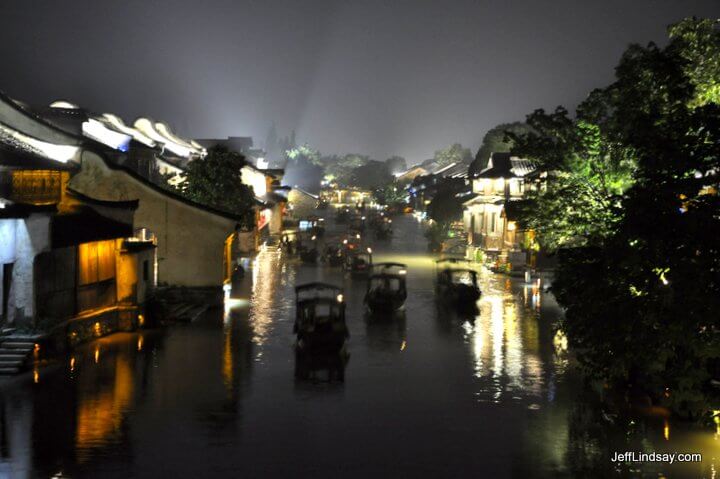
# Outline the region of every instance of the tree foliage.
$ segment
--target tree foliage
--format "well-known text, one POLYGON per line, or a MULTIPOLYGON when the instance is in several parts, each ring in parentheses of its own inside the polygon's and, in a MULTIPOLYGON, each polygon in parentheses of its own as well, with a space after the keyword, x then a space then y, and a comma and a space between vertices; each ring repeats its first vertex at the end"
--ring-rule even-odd
POLYGON ((384 162, 371 160, 366 163, 354 169, 350 177, 350 183, 354 186, 365 189, 375 189, 387 186, 392 183, 393 178, 384 162))
POLYGON ((325 168, 325 176, 343 186, 348 186, 352 180, 353 171, 357 168, 369 162, 370 158, 366 155, 354 154, 346 154, 342 156, 335 155, 322 157, 321 161, 325 168))
POLYGON ((530 126, 522 122, 514 122, 512 123, 506 123, 498 125, 487 131, 483 138, 482 142, 474 159, 470 166, 470 174, 473 175, 486 168, 491 154, 497 152, 510 152, 513 146, 513 140, 507 135, 511 133, 518 135, 529 133, 531 130, 530 126))
POLYGON ((407 164, 405 158, 400 156, 392 156, 384 161, 385 162, 391 174, 395 174, 403 172, 407 170, 407 164))
POLYGON ((578 109, 578 118, 570 118, 567 110, 559 106, 552 114, 539 109, 529 115, 526 123, 532 130, 521 135, 510 132, 508 136, 514 145, 512 154, 532 160, 538 172, 544 175, 539 180, 544 187, 529 192, 521 210, 522 222, 525 227, 535 230, 542 245, 549 250, 573 246, 595 245, 611 234, 622 217, 621 199, 623 192, 631 185, 634 163, 629 148, 624 147, 612 138, 612 132, 599 113, 606 110, 608 99, 607 92, 597 90, 578 109))
POLYGON ((440 166, 446 166, 452 163, 469 163, 472 159, 471 151, 467 148, 462 147, 458 142, 446 148, 436 151, 434 155, 434 161, 440 166))
POLYGON ((182 194, 196 202, 243 217, 243 225, 251 227, 254 221, 253 207, 254 195, 252 188, 242 183, 241 170, 246 163, 243 156, 222 146, 214 146, 208 150, 207 156, 203 159, 190 162, 185 174, 185 181, 181 183, 179 189, 182 194))
POLYGON ((603 91, 594 92, 578 111, 578 118, 570 120, 565 111, 538 115, 528 121, 539 133, 521 140, 516 147, 548 169, 561 173, 548 181, 548 190, 532 198, 538 210, 529 217, 546 234, 561 236, 568 231, 566 224, 554 224, 549 212, 538 209, 555 204, 565 222, 573 225, 568 234, 576 238, 602 212, 610 212, 605 225, 580 243, 556 242, 560 246, 576 246, 562 249, 553 289, 566 312, 561 325, 587 374, 604 380, 637 388, 680 412, 699 416, 719 401, 708 381, 720 377, 720 250, 716 244, 720 229, 720 199, 718 192, 720 165, 720 106, 714 93, 719 76, 707 73, 715 68, 720 39, 716 22, 689 19, 669 28, 670 42, 664 49, 652 44, 627 48, 616 70, 616 81, 603 91), (570 187, 564 201, 583 212, 574 216, 562 210, 561 190, 554 190, 552 184, 570 187), (595 198, 592 192, 604 183, 610 185, 595 198), (578 204, 578 197, 589 198, 578 204))
POLYGON ((465 180, 454 178, 442 178, 436 186, 436 190, 434 195, 427 208, 427 213, 430 218, 438 223, 447 225, 462 218, 463 204, 463 199, 459 195, 465 187, 465 180))

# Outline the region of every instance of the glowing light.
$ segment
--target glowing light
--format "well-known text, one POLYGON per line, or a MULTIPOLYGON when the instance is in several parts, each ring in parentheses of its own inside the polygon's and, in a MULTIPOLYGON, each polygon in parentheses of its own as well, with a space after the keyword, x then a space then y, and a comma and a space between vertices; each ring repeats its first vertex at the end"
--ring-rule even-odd
POLYGON ((407 344, 406 340, 403 340, 401 344, 400 351, 404 351, 406 349, 407 345, 407 344))
POLYGON ((65 109, 79 109, 78 105, 69 102, 64 100, 60 100, 52 102, 49 106, 52 108, 65 109))
POLYGON ((140 327, 144 326, 145 319, 143 315, 141 314, 139 314, 138 317, 138 323, 140 327))
POLYGON ((372 254, 372 249, 373 248, 369 247, 368 246, 367 251, 369 254, 372 254))
POLYGON ((122 151, 127 151, 132 137, 129 135, 123 133, 119 133, 108 128, 101 122, 93 118, 91 118, 82 124, 82 132, 88 137, 114 149, 122 151))
POLYGON ((76 359, 73 355, 70 360, 70 371, 73 372, 75 367, 76 361, 76 359))
POLYGON ((356 234, 356 238, 359 239, 361 239, 361 235, 360 234, 356 234))
POLYGON ((19 142, 25 144, 31 149, 48 158, 63 163, 65 163, 75 158, 79 151, 78 146, 49 143, 23 134, 17 131, 0 125, 0 130, 12 137, 19 142))
POLYGON ((33 380, 35 384, 39 383, 39 372, 36 368, 33 372, 33 380))
POLYGON ((95 336, 100 336, 101 334, 101 326, 99 322, 95 322, 93 328, 95 336))
POLYGON ((667 419, 666 418, 664 422, 663 433, 664 439, 667 441, 669 441, 670 435, 670 427, 669 423, 667 419))
POLYGON ((348 240, 346 239, 344 239, 343 242, 344 245, 347 245, 348 244, 348 240))
POLYGON ((95 349, 94 356, 94 362, 97 364, 99 361, 100 354, 100 350, 99 347, 95 349))
POLYGON ((338 294, 336 298, 338 303, 342 303, 344 299, 344 298, 343 294, 338 294))
POLYGON ((407 274, 407 270, 403 269, 402 269, 398 271, 398 274, 401 275, 405 275, 407 274))
POLYGON ((134 140, 147 146, 151 147, 155 147, 156 143, 149 137, 140 132, 139 130, 126 126, 120 118, 113 114, 105 113, 102 117, 111 124, 114 128, 127 135, 132 136, 134 140))
POLYGON ((137 351, 142 351, 143 345, 143 337, 142 335, 138 337, 137 346, 137 351))

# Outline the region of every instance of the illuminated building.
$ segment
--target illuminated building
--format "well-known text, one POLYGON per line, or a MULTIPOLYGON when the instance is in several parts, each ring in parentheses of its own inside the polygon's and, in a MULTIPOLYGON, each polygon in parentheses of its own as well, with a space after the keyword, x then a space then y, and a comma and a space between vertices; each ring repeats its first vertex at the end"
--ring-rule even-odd
POLYGON ((80 170, 75 158, 87 153, 85 140, 39 119, 23 106, 0 94, 0 113, 4 134, 0 136, 0 262, 2 319, 5 326, 53 332, 50 341, 53 345, 71 344, 115 331, 133 329, 137 326, 138 305, 143 304, 146 290, 151 284, 150 276, 139 273, 150 269, 155 245, 146 241, 132 240, 134 214, 139 205, 137 200, 107 201, 88 196, 69 187, 70 178, 80 170), (55 156, 56 151, 64 152, 67 147, 78 150, 72 159, 55 156))
POLYGON ((496 261, 499 265, 508 264, 514 269, 522 269, 531 262, 528 252, 534 243, 534 233, 527 231, 523 231, 516 221, 514 204, 523 198, 529 184, 526 178, 534 171, 529 161, 512 156, 508 153, 493 153, 486 168, 472 178, 472 189, 474 197, 464 203, 464 220, 465 228, 468 233, 468 247, 470 256, 474 258, 476 249, 484 252, 490 260, 496 261))

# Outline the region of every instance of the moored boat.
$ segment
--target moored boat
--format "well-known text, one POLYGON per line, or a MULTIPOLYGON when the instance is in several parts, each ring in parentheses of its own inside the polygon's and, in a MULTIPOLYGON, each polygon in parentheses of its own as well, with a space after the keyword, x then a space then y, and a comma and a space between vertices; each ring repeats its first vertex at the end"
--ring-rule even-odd
POLYGON ((444 258, 436 261, 437 270, 436 281, 436 292, 437 298, 442 304, 451 305, 459 309, 469 309, 476 308, 476 303, 481 294, 477 279, 477 271, 460 265, 467 262, 466 260, 454 258, 444 258))
POLYGON ((342 349, 349 334, 345 321, 345 304, 342 288, 326 283, 315 282, 302 285, 296 287, 296 315, 294 330, 297 336, 297 345, 298 351, 313 352, 336 352, 342 349))
POLYGON ((372 264, 371 273, 368 278, 367 289, 365 297, 365 302, 370 311, 377 313, 392 313, 402 308, 407 297, 406 281, 407 269, 406 265, 401 263, 384 262, 372 264))

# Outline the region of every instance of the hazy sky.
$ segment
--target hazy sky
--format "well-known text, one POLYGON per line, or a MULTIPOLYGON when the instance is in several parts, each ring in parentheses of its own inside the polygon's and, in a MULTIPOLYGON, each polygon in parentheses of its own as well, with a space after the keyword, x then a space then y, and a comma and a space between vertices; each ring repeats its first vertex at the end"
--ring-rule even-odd
POLYGON ((610 83, 619 56, 630 42, 664 41, 666 25, 686 16, 720 17, 720 0, 532 0, 524 1, 498 0, 382 0, 258 0, 254 1, 84 0, 75 1, 7 0, 0 2, 0 90, 23 101, 44 104, 62 97, 98 112, 115 112, 130 122, 140 115, 168 121, 180 134, 193 137, 252 136, 261 147, 273 120, 282 136, 295 127, 298 137, 326 153, 360 152, 381 159, 397 153, 412 163, 431 157, 434 151, 456 141, 476 149, 485 131, 498 123, 522 119, 535 108, 573 107, 593 88, 610 83))

